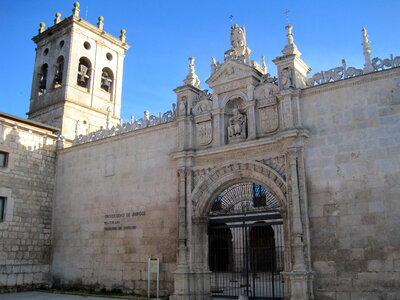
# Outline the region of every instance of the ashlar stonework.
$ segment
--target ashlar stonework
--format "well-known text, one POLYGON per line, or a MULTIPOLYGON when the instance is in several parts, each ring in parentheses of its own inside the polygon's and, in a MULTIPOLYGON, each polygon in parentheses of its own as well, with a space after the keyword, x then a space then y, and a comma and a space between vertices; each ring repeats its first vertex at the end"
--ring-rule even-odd
POLYGON ((120 99, 123 57, 127 48, 125 30, 118 39, 102 32, 106 25, 101 16, 96 27, 79 18, 79 5, 75 4, 72 16, 62 21, 56 16, 55 24, 46 30, 44 23, 34 40, 38 45, 29 118, 60 128, 58 136, 40 131, 25 130, 32 121, 21 121, 23 126, 9 120, 1 123, 2 137, 0 150, 10 152, 9 171, 1 169, 1 197, 13 200, 13 208, 7 207, 5 220, 1 223, 0 285, 4 288, 40 283, 56 286, 119 289, 147 294, 148 258, 160 258, 160 295, 176 299, 208 299, 229 296, 300 300, 311 299, 399 299, 400 238, 398 229, 400 161, 400 73, 398 57, 371 59, 371 48, 366 29, 360 33, 365 61, 363 68, 348 67, 344 60, 342 66, 310 75, 311 69, 303 60, 293 38, 293 26, 287 25, 286 43, 281 55, 274 59, 278 76, 268 74, 264 56, 260 64, 252 60, 244 26, 232 25, 230 47, 225 53, 223 63, 212 57, 210 77, 205 81, 211 90, 201 89, 193 58, 189 58, 189 70, 181 86, 174 89, 177 99, 171 110, 162 115, 152 117, 147 110, 142 119, 120 123, 120 99), (59 60, 54 70, 46 68, 47 58, 57 62, 62 39, 64 59, 75 63, 68 65, 59 60), (69 96, 62 102, 55 101, 65 82, 62 74, 69 74, 65 88, 69 96), (90 45, 102 42, 101 60, 91 56, 90 45), (85 102, 91 94, 97 100, 90 104, 85 102), (230 202, 223 202, 227 191, 236 191, 229 194, 230 202), (254 232, 258 232, 262 238, 256 240, 254 232), (240 228, 243 238, 236 233, 240 228))

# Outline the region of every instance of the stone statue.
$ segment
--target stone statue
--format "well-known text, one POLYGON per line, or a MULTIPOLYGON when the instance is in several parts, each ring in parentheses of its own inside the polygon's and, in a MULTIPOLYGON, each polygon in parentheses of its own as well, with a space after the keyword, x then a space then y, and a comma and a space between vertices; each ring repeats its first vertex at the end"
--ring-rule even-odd
POLYGON ((290 69, 286 68, 284 68, 281 73, 281 85, 282 89, 286 89, 292 86, 292 78, 290 73, 290 69))
POLYGON ((229 119, 228 132, 228 136, 231 137, 240 137, 244 136, 244 127, 246 122, 246 118, 245 115, 241 114, 237 108, 232 109, 233 116, 229 119))
POLYGON ((241 29, 236 23, 232 29, 231 27, 231 44, 232 48, 243 47, 241 46, 246 46, 246 44, 245 29, 243 25, 241 29))
POLYGON ((186 114, 186 107, 187 105, 186 100, 181 100, 178 105, 179 112, 179 116, 185 116, 186 114))

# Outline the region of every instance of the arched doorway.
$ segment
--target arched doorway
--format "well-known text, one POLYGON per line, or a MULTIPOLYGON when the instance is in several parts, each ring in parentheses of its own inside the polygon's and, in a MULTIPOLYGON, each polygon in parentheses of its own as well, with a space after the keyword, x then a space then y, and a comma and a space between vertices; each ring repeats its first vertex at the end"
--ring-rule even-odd
POLYGON ((284 294, 283 276, 279 272, 283 270, 283 251, 284 247, 283 228, 283 222, 280 213, 280 204, 276 196, 264 186, 251 182, 245 182, 231 185, 220 193, 215 199, 209 213, 209 266, 211 273, 211 292, 214 297, 236 297, 243 293, 251 298, 283 299, 284 294))
POLYGON ((232 235, 230 229, 224 224, 219 225, 221 226, 216 226, 209 230, 209 266, 210 270, 214 272, 229 271, 232 269, 232 257, 233 252, 232 241, 232 235))

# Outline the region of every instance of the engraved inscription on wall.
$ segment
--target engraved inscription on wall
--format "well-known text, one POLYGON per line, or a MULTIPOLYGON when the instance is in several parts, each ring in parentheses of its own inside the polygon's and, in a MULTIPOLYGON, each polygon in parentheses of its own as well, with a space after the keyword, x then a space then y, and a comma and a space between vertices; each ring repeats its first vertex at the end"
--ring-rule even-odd
POLYGON ((112 213, 104 215, 104 230, 106 231, 121 230, 127 230, 136 229, 136 225, 139 220, 140 222, 140 218, 146 215, 146 211, 131 211, 133 212, 113 213, 112 213))

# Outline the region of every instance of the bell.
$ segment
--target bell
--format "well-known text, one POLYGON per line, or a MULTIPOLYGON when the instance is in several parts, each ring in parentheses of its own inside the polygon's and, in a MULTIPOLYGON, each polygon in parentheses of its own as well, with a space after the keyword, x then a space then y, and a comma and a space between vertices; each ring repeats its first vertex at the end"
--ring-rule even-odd
POLYGON ((40 79, 39 87, 41 90, 45 90, 46 88, 46 79, 42 79, 41 81, 40 79))
POLYGON ((62 74, 63 76, 62 72, 58 72, 55 76, 55 81, 57 84, 61 84, 62 80, 62 74))
POLYGON ((103 77, 102 80, 101 88, 102 88, 107 91, 109 91, 111 84, 111 83, 108 79, 103 77))

